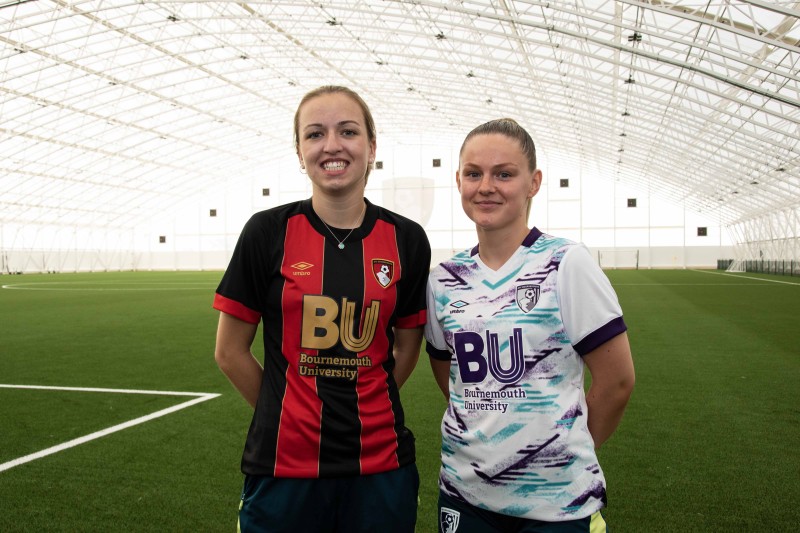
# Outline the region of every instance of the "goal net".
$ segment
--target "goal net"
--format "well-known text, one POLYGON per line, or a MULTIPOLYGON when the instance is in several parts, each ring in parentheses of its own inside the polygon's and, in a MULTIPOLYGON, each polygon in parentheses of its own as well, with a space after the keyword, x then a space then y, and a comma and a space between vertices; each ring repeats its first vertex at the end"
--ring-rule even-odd
POLYGON ((731 263, 726 270, 726 272, 746 272, 744 260, 738 259, 734 259, 731 263))
POLYGON ((638 270, 639 266, 639 249, 633 249, 625 250, 617 249, 609 249, 605 250, 598 250, 598 261, 601 268, 606 269, 634 269, 638 270))

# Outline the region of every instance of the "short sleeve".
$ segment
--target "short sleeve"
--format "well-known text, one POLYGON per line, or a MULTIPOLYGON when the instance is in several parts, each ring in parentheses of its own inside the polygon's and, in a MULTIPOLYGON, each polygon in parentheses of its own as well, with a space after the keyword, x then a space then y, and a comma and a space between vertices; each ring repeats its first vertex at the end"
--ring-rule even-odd
MULTIPOLYGON (((396 327, 401 328, 416 328, 424 325, 426 321, 426 311, 425 298, 426 282, 430 268, 431 252, 430 246, 427 236, 422 227, 415 223, 411 223, 402 230, 408 233, 403 236, 407 246, 404 262, 404 279, 402 285, 403 293, 398 307, 396 327)), ((401 227, 396 225, 396 231, 400 231, 401 227)))
POLYGON ((240 235, 228 266, 216 291, 213 307, 218 310, 250 323, 259 323, 261 316, 261 308, 262 286, 256 273, 263 272, 263 252, 267 247, 259 244, 263 233, 254 216, 247 222, 240 235))
POLYGON ((565 254, 559 266, 558 285, 559 303, 566 332, 577 352, 583 356, 627 329, 622 316, 622 312, 617 296, 606 275, 593 259, 584 244, 578 244, 570 248, 565 254))
POLYGON ((426 340, 426 351, 430 357, 440 360, 450 360, 451 356, 445 339, 445 335, 438 318, 435 290, 433 282, 433 274, 431 274, 428 279, 426 291, 427 311, 427 319, 424 331, 424 335, 426 340))

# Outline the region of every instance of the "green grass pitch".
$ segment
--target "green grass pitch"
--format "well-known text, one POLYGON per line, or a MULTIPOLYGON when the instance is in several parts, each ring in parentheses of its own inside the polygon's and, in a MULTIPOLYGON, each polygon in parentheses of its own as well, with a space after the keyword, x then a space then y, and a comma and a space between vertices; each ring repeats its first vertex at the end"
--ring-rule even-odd
MULTIPOLYGON (((220 272, 145 272, 0 276, 0 385, 38 385, 59 389, 0 388, 0 531, 163 531, 210 532, 234 531, 242 478, 238 466, 251 411, 218 370, 212 358, 217 314, 210 306, 220 272), (208 393, 220 396, 9 468, 19 458, 174 407, 192 398, 160 394, 156 391, 208 393), (65 390, 61 387, 153 391, 149 394, 65 390)), ((637 386, 620 429, 598 453, 609 484, 607 521, 614 532, 793 531, 797 523, 800 465, 800 287, 799 278, 706 271, 608 271, 623 306, 637 370, 637 386)), ((435 532, 440 419, 445 406, 423 353, 415 373, 401 391, 410 428, 416 433, 421 484, 418 532, 435 532)))

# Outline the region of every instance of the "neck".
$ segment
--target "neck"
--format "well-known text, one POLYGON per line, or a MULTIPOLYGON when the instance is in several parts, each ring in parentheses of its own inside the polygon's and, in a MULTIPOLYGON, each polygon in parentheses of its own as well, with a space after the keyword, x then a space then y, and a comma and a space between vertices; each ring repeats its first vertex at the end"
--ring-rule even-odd
POLYGON ((525 225, 520 227, 508 228, 496 230, 485 230, 479 227, 476 228, 479 242, 479 255, 483 263, 494 270, 498 269, 504 265, 520 246, 530 231, 525 225))
POLYGON ((327 225, 341 229, 349 229, 357 227, 361 224, 366 208, 366 204, 362 195, 343 199, 332 199, 316 196, 312 196, 312 207, 316 213, 327 225))

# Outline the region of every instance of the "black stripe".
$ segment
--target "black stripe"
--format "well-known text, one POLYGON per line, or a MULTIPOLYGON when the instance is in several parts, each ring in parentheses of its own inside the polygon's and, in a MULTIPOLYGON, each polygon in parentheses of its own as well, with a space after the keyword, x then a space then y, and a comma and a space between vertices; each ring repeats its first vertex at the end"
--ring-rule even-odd
MULTIPOLYGON (((358 472, 360 467, 360 448, 361 426, 359 419, 356 380, 318 377, 317 384, 320 397, 323 403, 320 454, 320 477, 334 476, 358 472)), ((345 249, 338 249, 336 241, 329 237, 326 241, 325 252, 325 264, 323 282, 323 293, 337 301, 340 309, 344 298, 357 303, 355 317, 361 317, 362 299, 364 290, 363 275, 359 276, 358 272, 363 272, 363 251, 360 241, 345 242, 345 249)), ((350 357, 357 355, 347 351, 339 344, 319 355, 326 355, 350 357)), ((338 238, 343 238, 345 234, 337 234, 338 238)), ((341 319, 336 322, 341 326, 341 319)))

